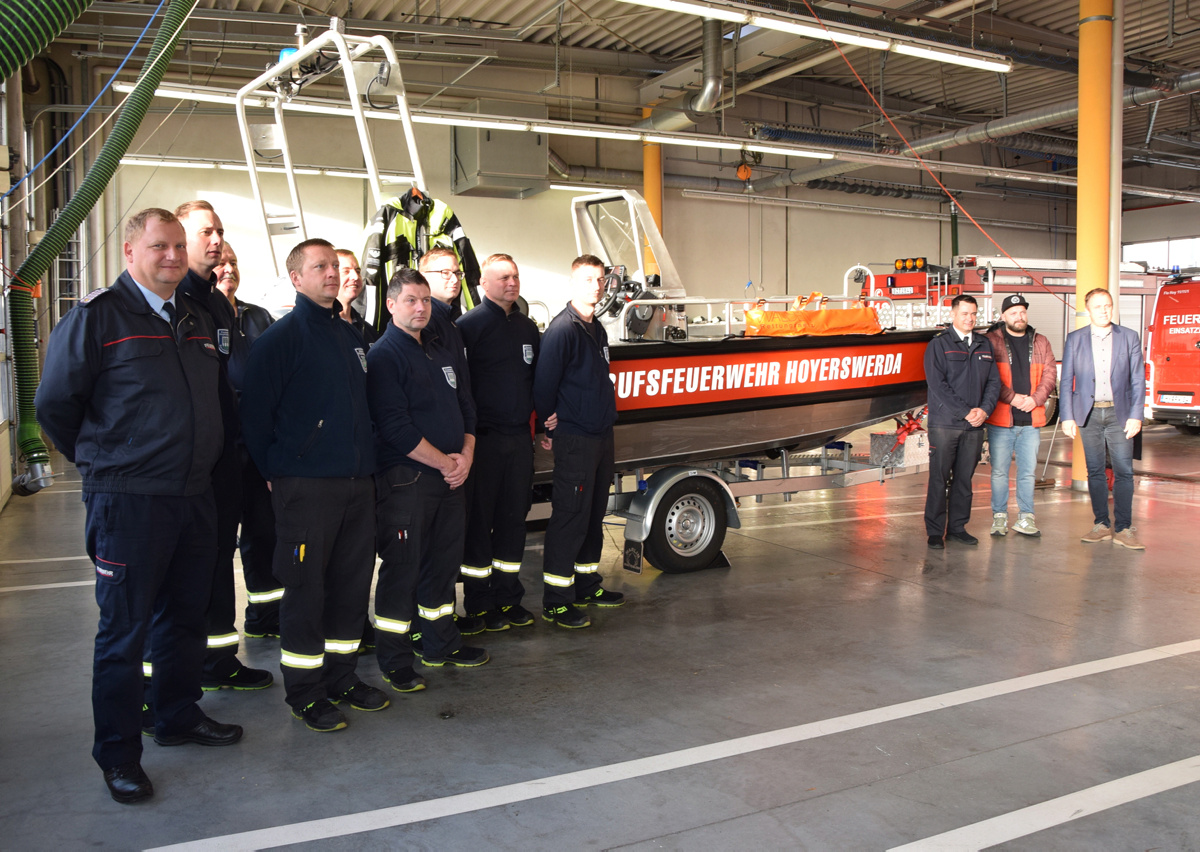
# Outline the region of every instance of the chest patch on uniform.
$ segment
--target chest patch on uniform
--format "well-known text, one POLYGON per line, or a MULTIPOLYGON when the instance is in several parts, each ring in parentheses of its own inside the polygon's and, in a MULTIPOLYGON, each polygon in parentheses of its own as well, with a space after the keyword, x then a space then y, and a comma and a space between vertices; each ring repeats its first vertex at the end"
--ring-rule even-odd
POLYGON ((442 370, 445 375, 448 385, 453 389, 457 389, 457 379, 453 367, 447 366, 442 368, 442 370))
POLYGON ((522 347, 524 363, 528 364, 532 364, 533 360, 533 347, 529 344, 523 344, 522 347))
POLYGON ((205 349, 213 352, 217 351, 215 346, 210 341, 206 340, 202 344, 205 349))
POLYGON ((356 347, 355 350, 364 371, 367 372, 367 361, 365 353, 363 348, 356 347))
POLYGON ((217 331, 217 343, 219 351, 224 355, 228 355, 230 351, 230 334, 228 329, 220 328, 217 331))
POLYGON ((610 363, 609 346, 603 346, 603 352, 606 362, 610 363))

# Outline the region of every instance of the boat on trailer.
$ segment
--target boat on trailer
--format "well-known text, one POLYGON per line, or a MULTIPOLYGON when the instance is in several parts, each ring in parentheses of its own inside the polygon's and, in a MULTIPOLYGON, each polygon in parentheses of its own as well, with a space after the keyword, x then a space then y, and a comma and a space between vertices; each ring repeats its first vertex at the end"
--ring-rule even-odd
MULTIPOLYGON (((621 190, 575 198, 572 208, 578 252, 598 256, 606 265, 606 289, 596 313, 610 337, 610 370, 619 415, 614 429, 617 470, 623 471, 742 458, 773 451, 803 452, 824 446, 856 430, 922 408, 927 398, 922 356, 928 342, 942 326, 940 312, 914 317, 883 297, 873 303, 881 316, 908 328, 893 327, 876 334, 783 337, 747 336, 735 317, 746 309, 740 302, 689 297, 644 200, 635 191, 621 190)), ((847 273, 842 293, 829 300, 840 305, 860 305, 860 284, 849 294, 851 274, 847 273)), ((554 463, 549 452, 540 450, 535 463, 540 479, 548 479, 554 463)), ((770 306, 794 301, 783 296, 755 301, 770 306)), ((872 275, 864 266, 853 268, 860 277, 872 275)))
MULTIPOLYGON (((789 453, 814 449, 862 427, 922 409, 926 396, 922 361, 925 345, 944 323, 949 310, 939 306, 906 312, 874 286, 873 273, 861 266, 848 270, 841 295, 819 300, 862 310, 863 282, 882 326, 879 334, 808 337, 747 337, 733 317, 744 309, 736 301, 689 297, 644 200, 634 191, 615 191, 575 198, 572 207, 577 249, 602 259, 606 267, 606 291, 596 313, 609 335, 611 375, 618 413, 615 434, 617 471, 608 509, 626 519, 624 565, 639 572, 644 558, 663 571, 690 571, 725 562, 720 550, 728 526, 738 528, 737 496, 803 490, 787 473, 789 453), (785 481, 747 482, 736 461, 767 452, 779 457, 785 481), (855 294, 850 295, 850 274, 855 273, 855 294)), ((339 70, 359 138, 375 207, 382 203, 382 186, 366 113, 400 120, 417 188, 426 189, 395 48, 384 38, 348 36, 336 18, 328 30, 290 53, 236 93, 235 107, 251 184, 277 270, 281 273, 274 238, 308 238, 285 126, 284 107, 308 85, 339 70), (258 171, 270 164, 257 154, 259 139, 268 139, 283 159, 291 207, 270 217, 258 171), (381 113, 362 93, 376 83, 377 94, 396 99, 396 113, 381 113), (246 113, 250 103, 273 110, 274 123, 252 128, 246 113), (365 70, 368 86, 359 86, 358 72, 365 70)), ((887 476, 892 469, 853 463, 846 453, 838 473, 812 477, 826 488, 887 476)), ((535 453, 535 482, 548 482, 553 468, 552 455, 538 446, 535 453)), ((760 308, 792 302, 791 296, 756 300, 760 308)), ((311 97, 305 109, 330 105, 311 97)))

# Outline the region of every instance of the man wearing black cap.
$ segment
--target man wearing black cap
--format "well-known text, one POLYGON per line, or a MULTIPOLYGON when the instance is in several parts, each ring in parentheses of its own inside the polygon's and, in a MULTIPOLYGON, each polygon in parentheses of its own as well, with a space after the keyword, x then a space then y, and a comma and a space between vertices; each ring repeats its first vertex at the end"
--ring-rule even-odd
POLYGON ((1001 303, 1001 320, 988 331, 1001 383, 998 402, 986 424, 991 463, 991 503, 993 519, 990 535, 1005 536, 1008 529, 1009 468, 1015 452, 1017 467, 1016 494, 1019 520, 1012 527, 1016 532, 1030 536, 1041 536, 1036 526, 1033 504, 1036 462, 1040 443, 1040 427, 1046 424, 1046 402, 1056 387, 1056 362, 1050 341, 1029 326, 1027 315, 1028 304, 1023 294, 1015 293, 1005 297, 1001 303))

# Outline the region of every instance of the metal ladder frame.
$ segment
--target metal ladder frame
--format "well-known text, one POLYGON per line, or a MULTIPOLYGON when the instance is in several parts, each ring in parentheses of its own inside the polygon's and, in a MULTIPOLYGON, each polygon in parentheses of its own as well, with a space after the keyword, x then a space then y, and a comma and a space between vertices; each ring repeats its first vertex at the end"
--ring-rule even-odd
MULTIPOLYGON (((345 35, 343 22, 333 17, 329 29, 305 44, 241 88, 236 95, 235 109, 254 197, 260 211, 276 275, 282 274, 272 237, 272 224, 293 220, 302 240, 308 238, 300 196, 283 117, 283 105, 292 95, 263 89, 273 79, 290 76, 292 70, 331 47, 337 51, 340 62, 321 77, 340 69, 344 78, 348 97, 353 114, 375 207, 379 208, 385 201, 372 139, 368 129, 360 91, 354 75, 354 63, 375 51, 381 51, 390 69, 388 88, 395 96, 412 168, 414 186, 425 189, 425 181, 419 158, 409 107, 396 53, 391 43, 380 34, 368 38, 345 35), (273 111, 284 162, 285 174, 292 202, 292 212, 286 216, 268 217, 247 115, 247 99, 252 97, 269 104, 273 111)), ((306 83, 319 78, 311 77, 306 83)))

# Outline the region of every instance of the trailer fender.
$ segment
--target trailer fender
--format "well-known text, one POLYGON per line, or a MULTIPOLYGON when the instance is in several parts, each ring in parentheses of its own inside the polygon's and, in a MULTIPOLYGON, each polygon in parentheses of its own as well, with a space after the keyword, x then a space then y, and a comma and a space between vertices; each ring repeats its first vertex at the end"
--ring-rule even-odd
POLYGON ((655 514, 663 498, 673 485, 690 477, 700 477, 715 483, 724 499, 728 528, 741 528, 735 499, 727 483, 714 472, 704 469, 682 466, 670 466, 656 471, 646 480, 646 488, 638 492, 632 499, 628 509, 620 514, 626 518, 625 539, 632 541, 644 542, 650 535, 655 514))

